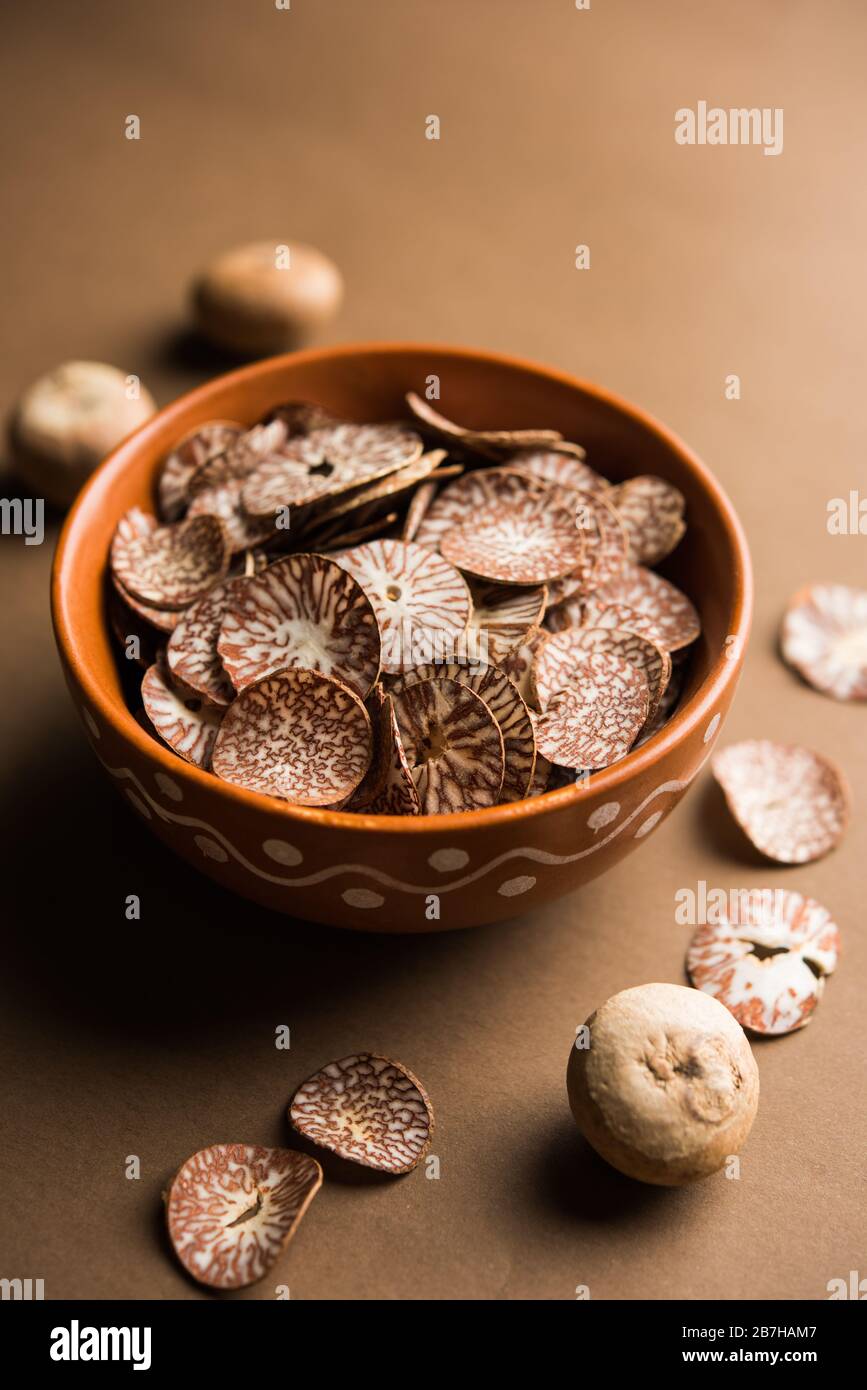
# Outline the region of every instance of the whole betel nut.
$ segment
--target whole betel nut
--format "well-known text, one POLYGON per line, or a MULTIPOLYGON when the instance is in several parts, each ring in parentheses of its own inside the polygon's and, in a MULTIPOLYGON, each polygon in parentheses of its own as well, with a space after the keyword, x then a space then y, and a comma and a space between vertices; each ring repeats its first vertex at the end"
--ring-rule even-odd
POLYGON ((85 361, 74 361, 63 364, 40 378, 21 396, 10 423, 10 442, 14 460, 23 480, 38 494, 57 506, 69 505, 91 472, 121 441, 156 411, 155 401, 137 378, 107 364, 85 361))
POLYGON ((207 266, 193 286, 192 297, 197 324, 202 334, 220 347, 248 355, 268 355, 294 346, 311 330, 332 319, 343 297, 343 280, 336 266, 328 257, 314 247, 298 243, 264 241, 239 247, 222 254, 207 266))
POLYGON ((568 1099, 576 1122, 591 1146, 609 1163, 627 1176, 656 1185, 677 1186, 711 1175, 742 1147, 751 1129, 759 1100, 759 1071, 742 1027, 720 1002, 697 990, 665 983, 652 983, 625 990, 608 999, 587 1021, 570 1053, 567 1074, 568 1099))

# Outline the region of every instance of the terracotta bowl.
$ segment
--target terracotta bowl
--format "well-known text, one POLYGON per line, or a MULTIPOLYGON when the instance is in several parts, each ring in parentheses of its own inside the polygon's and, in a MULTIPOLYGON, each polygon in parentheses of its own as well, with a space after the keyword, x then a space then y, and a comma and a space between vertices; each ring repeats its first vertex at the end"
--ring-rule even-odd
POLYGON ((733 507, 706 467, 666 427, 608 392, 532 363, 489 353, 416 345, 373 344, 313 351, 265 360, 215 380, 166 407, 119 446, 89 481, 68 517, 56 555, 52 591, 53 622, 68 686, 91 746, 110 780, 148 828, 183 858, 235 893, 294 916, 359 930, 413 932, 452 929, 503 919, 569 893, 643 845, 680 800, 711 752, 739 679, 750 623, 753 586, 748 548, 733 507), (431 373, 440 377, 444 412, 477 427, 549 426, 586 445, 591 464, 614 481, 638 473, 656 473, 674 482, 688 499, 688 536, 661 569, 695 601, 704 624, 679 710, 665 729, 613 768, 591 776, 587 782, 527 801, 456 816, 391 818, 300 808, 245 791, 190 766, 143 731, 128 708, 104 612, 106 561, 117 518, 135 503, 150 508, 157 465, 177 438, 211 417, 252 422, 281 400, 310 399, 354 420, 374 421, 403 416, 406 390, 422 391, 431 373))

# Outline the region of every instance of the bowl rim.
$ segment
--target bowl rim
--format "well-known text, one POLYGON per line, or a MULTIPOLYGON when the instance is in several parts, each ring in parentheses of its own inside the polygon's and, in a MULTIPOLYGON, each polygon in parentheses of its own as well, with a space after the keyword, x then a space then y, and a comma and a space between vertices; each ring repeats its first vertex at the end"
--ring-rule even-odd
POLYGON ((426 342, 374 340, 287 353, 258 360, 213 378, 169 402, 123 440, 96 469, 78 495, 64 523, 55 552, 51 580, 51 610, 56 643, 89 702, 118 736, 128 741, 169 776, 184 778, 240 807, 267 812, 292 821, 358 833, 376 830, 395 836, 424 834, 436 829, 472 831, 546 815, 598 793, 614 793, 621 785, 646 771, 682 742, 721 699, 741 668, 752 619, 753 581, 751 558, 744 530, 729 498, 711 471, 680 437, 651 414, 608 389, 554 368, 512 354, 426 342), (142 443, 191 406, 205 404, 217 388, 244 383, 286 366, 370 355, 394 356, 426 352, 500 365, 578 390, 631 419, 674 451, 711 497, 719 513, 736 563, 733 569, 734 600, 730 637, 737 640, 735 660, 720 652, 698 689, 657 734, 617 763, 576 784, 522 800, 468 812, 400 817, 299 806, 239 787, 187 762, 142 729, 124 702, 106 696, 79 652, 75 634, 76 620, 68 599, 73 587, 69 556, 76 531, 85 526, 90 497, 109 473, 120 472, 142 443))

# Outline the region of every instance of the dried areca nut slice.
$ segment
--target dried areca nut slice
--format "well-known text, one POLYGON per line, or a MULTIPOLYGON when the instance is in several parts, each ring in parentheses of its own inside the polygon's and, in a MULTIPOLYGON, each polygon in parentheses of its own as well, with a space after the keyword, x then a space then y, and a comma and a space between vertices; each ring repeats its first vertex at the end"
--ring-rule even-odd
POLYGON ((514 683, 528 707, 533 711, 539 712, 540 707, 538 696, 532 677, 536 653, 547 638, 547 633, 531 630, 523 642, 502 659, 498 664, 514 683))
POLYGON ((564 488, 595 495, 611 492, 611 484, 580 458, 572 457, 558 450, 527 449, 518 451, 509 457, 508 466, 564 488))
POLYGON ((332 502, 327 499, 322 511, 315 514, 316 525, 353 514, 382 501, 399 498, 400 494, 413 488, 432 473, 446 456, 445 450, 435 450, 424 454, 412 463, 373 483, 353 489, 332 502))
POLYGON ((451 564, 423 547, 394 540, 377 540, 340 553, 334 558, 359 584, 373 606, 380 629, 382 645, 382 670, 393 673, 425 661, 446 659, 452 656, 466 630, 471 606, 469 590, 463 578, 451 564))
POLYGON ((678 489, 664 479, 648 475, 642 475, 628 480, 615 488, 611 500, 625 526, 629 539, 629 562, 650 565, 656 564, 672 552, 686 531, 684 519, 685 499, 678 489))
POLYGON ((346 808, 352 811, 363 811, 368 814, 399 815, 417 815, 420 811, 420 800, 404 752, 394 710, 392 696, 387 696, 377 684, 367 704, 373 728, 374 752, 371 767, 346 808))
POLYGON ((523 642, 530 632, 541 622, 547 601, 547 590, 544 585, 524 588, 473 581, 470 585, 472 605, 468 634, 476 634, 475 653, 482 660, 492 664, 497 664, 523 642))
POLYGON ((575 771, 601 769, 619 760, 627 754, 646 719, 648 707, 648 688, 644 673, 621 658, 602 652, 591 652, 582 660, 569 688, 556 694, 536 721, 537 750, 552 762, 575 771))
POLYGON ((286 425, 290 435, 306 435, 317 429, 328 428, 347 423, 344 419, 322 406, 311 402, 285 402, 269 411, 263 423, 268 423, 274 420, 280 420, 286 425))
POLYGON ((431 503, 417 530, 416 541, 435 551, 439 551, 441 540, 448 531, 479 513, 501 503, 509 503, 523 498, 530 494, 550 495, 550 486, 543 481, 507 468, 480 468, 463 475, 440 492, 431 503))
POLYGON ((625 566, 628 549, 628 539, 625 528, 615 510, 603 496, 571 493, 572 503, 575 509, 575 518, 584 540, 584 558, 581 565, 570 575, 552 582, 549 587, 548 605, 560 604, 575 596, 586 595, 616 578, 625 566))
POLYGON ((223 715, 223 709, 205 703, 198 697, 175 686, 161 662, 157 662, 146 671, 142 681, 141 694, 145 711, 155 731, 181 758, 205 770, 210 770, 213 752, 223 715))
POLYGON ((406 758, 419 794, 422 814, 448 814, 496 805, 501 793, 504 776, 504 746, 498 723, 483 699, 467 687, 451 680, 439 679, 419 682, 394 695, 395 712, 406 758))
POLYGON ((235 697, 235 690, 225 670, 217 649, 217 641, 230 597, 241 580, 236 578, 219 583, 183 613, 167 644, 166 661, 172 678, 210 704, 227 707, 235 697))
POLYGON ((201 465, 214 456, 221 453, 244 433, 246 427, 235 422, 219 421, 208 422, 195 428, 180 440, 166 458, 162 466, 157 487, 157 494, 160 513, 165 522, 175 521, 184 513, 189 497, 189 485, 194 474, 201 465))
POLYGON ((570 628, 550 638, 540 649, 534 666, 533 677, 540 702, 544 710, 554 695, 570 688, 575 678, 580 676, 583 659, 591 652, 600 651, 619 657, 642 671, 647 682, 649 703, 648 718, 652 715, 671 676, 671 657, 654 643, 638 634, 620 629, 594 628, 570 628))
POLYGON ((343 424, 289 440, 276 456, 260 464, 247 479, 242 492, 243 505, 248 514, 261 517, 271 516, 282 507, 305 505, 327 495, 334 495, 363 482, 370 482, 407 466, 421 456, 423 447, 420 437, 413 431, 397 424, 365 425, 343 424))
POLYGON ((195 471, 189 480, 189 493, 192 498, 199 493, 243 481, 264 461, 279 455, 289 436, 288 427, 283 419, 273 419, 266 423, 260 423, 246 430, 234 440, 221 452, 204 461, 195 471))
POLYGON ((444 535, 440 545, 441 554, 458 567, 479 578, 510 584, 529 585, 541 583, 570 573, 582 562, 583 539, 568 508, 550 505, 550 499, 544 494, 529 494, 515 504, 495 506, 485 513, 456 527, 444 535))
POLYGON ((220 1144, 204 1148, 187 1159, 175 1176, 166 1195, 166 1211, 170 1241, 181 1264, 196 1281, 213 1288, 226 1290, 244 1287, 261 1279, 274 1266, 290 1242, 322 1182, 322 1169, 315 1159, 301 1152, 243 1144, 220 1144))
POLYGON ((117 531, 112 544, 111 562, 115 577, 133 597, 156 608, 175 609, 186 607, 226 575, 230 558, 228 538, 223 523, 213 516, 199 516, 161 527, 123 542, 117 531))
POLYGON ((441 665, 427 664, 404 673, 395 679, 393 689, 398 692, 419 681, 445 679, 467 686, 484 700, 499 725, 504 747, 504 776, 500 800, 504 803, 523 799, 532 780, 535 758, 535 736, 530 711, 515 685, 505 672, 492 665, 446 663, 441 665))
POLYGON ((543 794, 548 788, 554 764, 537 752, 534 767, 533 776, 526 795, 530 798, 543 794))
POLYGON ((187 516, 213 516, 219 518, 225 527, 232 556, 268 542, 274 532, 274 519, 253 518, 246 515, 241 504, 241 495, 243 484, 242 479, 229 479, 224 482, 202 489, 195 494, 188 507, 187 516))
POLYGON ((806 747, 757 740, 731 745, 716 755, 713 761, 713 772, 724 793, 730 811, 750 842, 769 859, 786 864, 808 863, 825 855, 841 842, 849 819, 850 795, 847 782, 838 766, 806 747))
POLYGON ((723 920, 701 926, 694 935, 685 962, 692 985, 722 1002, 744 1028, 761 1035, 782 1035, 806 1026, 824 991, 825 976, 834 972, 840 949, 839 931, 827 910, 816 901, 793 891, 777 889, 739 892, 736 910, 729 909, 723 920))
POLYGON ((246 687, 225 713, 212 758, 213 771, 221 778, 249 790, 307 806, 329 807, 346 800, 360 784, 373 757, 370 717, 358 696, 339 681, 318 671, 289 668, 246 687))
POLYGON ((352 1162, 390 1174, 404 1174, 414 1169, 429 1148, 434 1128, 434 1116, 430 1099, 417 1077, 403 1064, 375 1054, 362 1053, 340 1059, 323 1067, 298 1088, 289 1106, 289 1120, 294 1129, 314 1144, 352 1162))
MULTIPOLYGON (((343 551, 348 547, 353 547, 372 538, 378 539, 381 532, 388 532, 397 522, 399 515, 395 512, 349 531, 339 531, 328 539, 327 545, 320 544, 319 549, 331 552, 343 551)), ((386 537, 391 540, 397 537, 386 537)))
MULTIPOLYGON (((126 659, 133 661, 145 669, 154 663, 158 657, 161 640, 150 623, 142 618, 122 596, 116 585, 112 585, 107 592, 106 607, 110 628, 126 659)), ((180 614, 176 613, 172 616, 177 619, 180 614)))
POLYGON ((867 590, 832 584, 819 584, 803 589, 792 599, 783 621, 781 635, 781 649, 784 660, 813 688, 838 700, 867 700, 867 590))
POLYGON ((112 587, 114 592, 119 598, 124 606, 140 619, 162 633, 171 633, 183 614, 184 609, 162 609, 142 603, 124 589, 123 585, 112 575, 112 587))
POLYGON ((560 431, 548 429, 486 430, 465 428, 448 419, 411 391, 405 398, 410 409, 419 421, 442 436, 472 447, 495 450, 530 449, 543 448, 563 440, 560 431))
POLYGON ((677 587, 654 572, 639 565, 627 564, 620 575, 590 594, 584 605, 584 621, 586 626, 601 626, 612 625, 640 631, 668 651, 673 652, 691 644, 700 635, 701 627, 699 616, 693 604, 677 587), (641 618, 640 629, 624 618, 623 609, 628 609, 641 618), (613 618, 602 620, 604 611, 613 607, 617 610, 613 618))
POLYGON ((365 699, 376 680, 380 663, 380 637, 374 608, 356 580, 337 562, 318 554, 288 555, 267 568, 261 575, 238 581, 229 592, 217 645, 218 654, 233 685, 239 691, 268 675, 289 667, 321 672, 338 679, 365 699))
POLYGON ((420 528, 438 492, 438 482, 431 478, 420 485, 411 499, 404 522, 400 538, 406 543, 411 543, 416 540, 420 528))
POLYGON ((685 685, 686 669, 684 665, 678 665, 673 660, 671 677, 656 707, 649 716, 634 745, 635 749, 639 748, 663 728, 667 724, 677 708, 685 685))

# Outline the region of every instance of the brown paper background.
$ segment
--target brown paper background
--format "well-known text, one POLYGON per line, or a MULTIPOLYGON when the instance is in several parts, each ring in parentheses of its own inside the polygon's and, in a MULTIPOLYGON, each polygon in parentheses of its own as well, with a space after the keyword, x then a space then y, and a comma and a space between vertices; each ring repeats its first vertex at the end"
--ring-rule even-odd
POLYGON ((87 749, 63 689, 46 617, 53 525, 42 548, 2 538, 2 745, 8 817, 3 899, 0 1276, 44 1277, 47 1297, 199 1298, 165 1251, 158 1193, 177 1164, 208 1141, 286 1142, 283 1108, 296 1084, 324 1061, 361 1048, 402 1057, 423 1079, 435 1102, 441 1178, 324 1187, 279 1271, 244 1297, 268 1297, 284 1281, 295 1298, 570 1298, 581 1283, 597 1298, 825 1298, 827 1280, 867 1266, 865 1253, 863 1060, 865 711, 809 692, 775 658, 775 631, 788 594, 814 578, 864 583, 866 539, 827 535, 826 502, 866 483, 864 358, 867 129, 863 77, 867 14, 857 0, 632 3, 598 0, 583 14, 567 0, 295 0, 285 14, 266 0, 45 2, 8 12, 0 61, 5 216, 0 227, 4 314, 0 398, 5 409, 35 375, 67 357, 96 357, 140 373, 162 404, 224 365, 183 335, 185 282, 212 253, 246 238, 308 239, 334 255, 347 279, 346 307, 320 342, 394 337, 513 350, 608 385, 657 413, 697 449, 727 486, 752 540, 758 609, 745 676, 722 742, 758 735, 811 743, 846 766, 856 809, 846 844, 826 861, 787 872, 761 865, 727 821, 708 772, 647 846, 578 895, 500 926, 429 938, 359 937, 284 920, 222 895, 162 850, 108 789, 87 749), (814 1021, 802 1034, 756 1046, 763 1098, 737 1183, 718 1177, 683 1192, 645 1189, 608 1170, 579 1139, 565 1102, 564 1067, 576 1024, 613 991, 648 980, 680 981, 688 929, 674 924, 674 893, 703 879, 718 887, 787 886, 810 892, 837 914, 846 953, 814 1021), (676 146, 673 111, 696 102, 785 108, 785 151, 676 146), (142 895, 142 923, 124 920, 126 894, 142 895), (576 243, 591 245, 591 271, 572 268, 576 243), (122 138, 127 113, 142 118, 140 143, 122 138), (724 399, 724 377, 741 375, 742 400, 724 399), (291 1052, 272 1045, 279 1023, 292 1027, 291 1052), (427 114, 441 116, 441 141, 423 138, 427 114), (141 1181, 124 1180, 126 1155, 141 1157, 141 1181))

